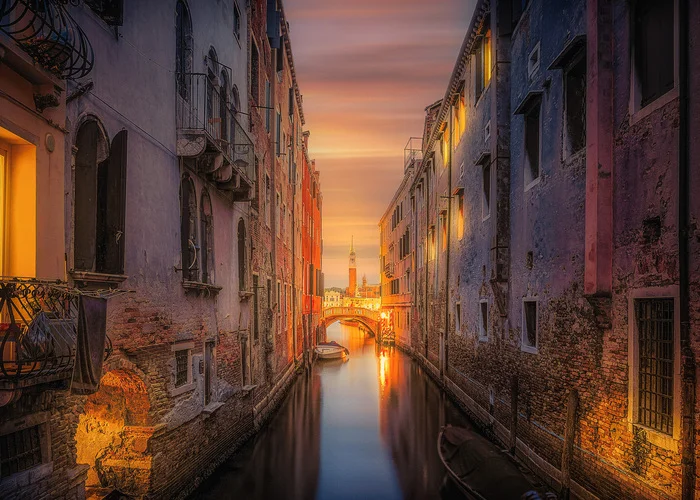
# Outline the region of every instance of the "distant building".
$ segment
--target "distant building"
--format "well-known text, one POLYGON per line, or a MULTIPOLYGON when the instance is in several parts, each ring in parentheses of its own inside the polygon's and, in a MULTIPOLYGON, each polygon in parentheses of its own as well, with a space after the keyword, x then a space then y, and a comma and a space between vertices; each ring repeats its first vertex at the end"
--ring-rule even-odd
POLYGON ((357 279, 356 258, 356 254, 354 248, 353 240, 351 237, 351 244, 349 256, 349 284, 346 290, 346 296, 353 297, 357 295, 357 279))

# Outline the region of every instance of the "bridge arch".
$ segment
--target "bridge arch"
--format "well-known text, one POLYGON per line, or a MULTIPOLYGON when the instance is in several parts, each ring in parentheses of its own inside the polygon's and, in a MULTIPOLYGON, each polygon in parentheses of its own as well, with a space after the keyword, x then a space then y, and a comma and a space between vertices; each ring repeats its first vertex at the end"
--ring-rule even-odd
POLYGON ((323 310, 322 318, 325 328, 338 321, 345 320, 354 320, 365 326, 374 336, 378 338, 380 333, 380 312, 375 310, 358 307, 330 307, 323 310))

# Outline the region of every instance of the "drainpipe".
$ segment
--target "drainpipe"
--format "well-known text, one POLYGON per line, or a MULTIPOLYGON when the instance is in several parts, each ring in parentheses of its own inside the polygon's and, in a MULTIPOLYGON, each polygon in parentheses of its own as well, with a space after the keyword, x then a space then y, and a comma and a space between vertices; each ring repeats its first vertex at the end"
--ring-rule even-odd
POLYGON ((693 499, 695 494, 695 424, 694 418, 695 404, 695 361, 691 343, 689 307, 689 231, 690 205, 689 201, 690 191, 689 158, 690 154, 689 103, 689 0, 679 0, 679 134, 678 175, 679 203, 678 210, 679 262, 680 285, 679 290, 680 320, 681 368, 681 385, 682 389, 681 404, 682 419, 681 428, 682 450, 681 464, 682 470, 682 499, 687 500, 693 499))

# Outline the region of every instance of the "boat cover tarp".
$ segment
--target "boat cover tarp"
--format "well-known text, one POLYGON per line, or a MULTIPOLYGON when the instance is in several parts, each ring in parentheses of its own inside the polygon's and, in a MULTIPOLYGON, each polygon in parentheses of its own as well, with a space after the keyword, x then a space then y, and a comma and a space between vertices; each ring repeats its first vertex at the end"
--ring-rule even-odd
POLYGON ((443 437, 440 447, 444 460, 460 481, 470 489, 487 499, 520 499, 523 494, 535 488, 511 458, 504 452, 500 450, 489 440, 472 430, 459 427, 447 426, 444 430, 443 437))

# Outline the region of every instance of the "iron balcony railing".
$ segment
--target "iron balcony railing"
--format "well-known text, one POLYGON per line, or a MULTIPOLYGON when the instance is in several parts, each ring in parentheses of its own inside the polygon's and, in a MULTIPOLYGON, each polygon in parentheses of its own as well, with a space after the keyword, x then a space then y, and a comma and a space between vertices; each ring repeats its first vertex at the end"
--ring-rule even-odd
POLYGON ((232 165, 240 173, 244 174, 246 182, 252 186, 254 162, 254 152, 253 143, 237 119, 237 112, 232 107, 228 96, 222 92, 218 84, 218 79, 202 73, 178 73, 176 78, 177 86, 177 106, 176 115, 178 131, 190 134, 204 133, 208 142, 216 147, 224 156, 228 164, 232 165))
POLYGON ((68 13, 64 5, 67 1, 55 0, 0 0, 0 29, 21 46, 33 59, 47 70, 60 78, 77 78, 84 77, 92 70, 94 62, 94 53, 88 38, 80 27, 68 13))
POLYGON ((386 263, 384 266, 384 274, 385 274, 387 278, 392 278, 394 274, 394 263, 386 263))
POLYGON ((410 167, 416 162, 422 159, 423 154, 422 151, 422 138, 418 137, 410 137, 404 149, 404 168, 405 170, 410 167))
MULTIPOLYGON (((10 388, 20 385, 31 385, 31 379, 41 379, 33 383, 39 383, 43 380, 54 380, 71 377, 75 362, 80 292, 59 281, 45 281, 33 279, 0 278, 0 388, 10 388)), ((111 342, 106 338, 106 353, 111 353, 111 342)))

